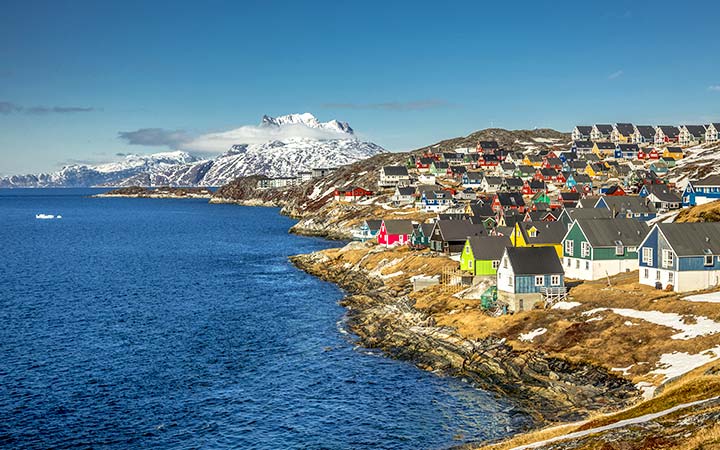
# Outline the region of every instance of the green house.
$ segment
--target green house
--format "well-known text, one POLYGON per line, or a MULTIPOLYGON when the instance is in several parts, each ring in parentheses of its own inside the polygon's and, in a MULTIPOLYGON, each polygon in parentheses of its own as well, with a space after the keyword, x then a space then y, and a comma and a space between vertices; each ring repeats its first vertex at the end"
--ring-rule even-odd
POLYGON ((496 275, 499 262, 506 247, 511 245, 509 238, 505 236, 472 236, 467 239, 461 255, 461 270, 468 272, 476 276, 492 276, 496 275))
POLYGON ((434 224, 432 223, 423 223, 416 227, 410 237, 410 245, 412 248, 419 249, 425 248, 429 246, 429 237, 432 231, 434 224))
POLYGON ((638 269, 638 257, 637 248, 648 233, 648 226, 643 222, 634 219, 624 218, 603 218, 598 219, 576 219, 570 226, 562 242, 563 258, 563 265, 566 277, 570 278, 588 280, 595 280, 638 269))
POLYGON ((538 203, 542 203, 551 204, 552 202, 550 198, 545 191, 541 191, 537 193, 536 193, 532 199, 532 203, 536 204, 538 203))

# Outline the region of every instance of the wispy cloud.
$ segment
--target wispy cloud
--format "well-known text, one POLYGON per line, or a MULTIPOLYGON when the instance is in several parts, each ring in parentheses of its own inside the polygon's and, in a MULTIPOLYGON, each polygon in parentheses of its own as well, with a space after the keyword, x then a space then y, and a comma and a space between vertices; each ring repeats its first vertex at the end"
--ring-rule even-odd
POLYGON ((0 101, 0 114, 8 114, 19 113, 39 115, 48 114, 61 114, 90 112, 99 111, 99 109, 92 107, 66 106, 34 106, 28 107, 16 104, 16 103, 4 101, 0 101))
POLYGON ((624 74, 624 71, 622 70, 618 70, 614 72, 610 74, 609 74, 607 78, 610 80, 612 80, 616 79, 620 77, 624 74))
POLYGON ((402 102, 395 101, 391 102, 371 103, 327 103, 322 105, 323 108, 332 109, 374 110, 397 111, 412 111, 433 109, 449 107, 454 105, 446 100, 434 99, 427 100, 421 100, 402 102))
POLYGON ((709 91, 713 91, 720 92, 720 84, 715 84, 717 85, 710 85, 708 88, 709 91))
POLYGON ((192 139, 188 133, 182 130, 169 130, 158 128, 144 128, 133 131, 122 131, 118 132, 118 137, 130 145, 155 146, 165 146, 176 149, 179 145, 192 139))

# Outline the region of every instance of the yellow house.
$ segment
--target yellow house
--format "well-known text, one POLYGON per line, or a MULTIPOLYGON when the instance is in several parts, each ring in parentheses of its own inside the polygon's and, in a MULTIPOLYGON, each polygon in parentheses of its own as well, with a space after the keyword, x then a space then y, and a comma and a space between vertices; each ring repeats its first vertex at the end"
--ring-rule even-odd
POLYGON ((682 148, 678 147, 666 147, 662 153, 662 157, 669 157, 678 160, 682 159, 684 157, 683 153, 682 148))
POLYGON ((526 155, 523 160, 523 164, 528 165, 534 167, 541 167, 543 163, 543 159, 541 156, 537 155, 526 155))
POLYGON ((616 146, 611 142, 595 142, 592 151, 597 155, 602 158, 607 157, 614 157, 616 146))
POLYGON ((607 172, 607 166, 601 162, 591 163, 589 161, 585 169, 585 173, 592 178, 597 177, 603 175, 607 172))
POLYGON ((616 144, 621 143, 627 143, 631 142, 634 136, 635 128, 633 124, 629 123, 617 123, 613 126, 613 130, 611 134, 611 141, 616 144))
POLYGON ((567 231, 566 227, 562 222, 556 221, 551 222, 539 221, 533 221, 529 222, 517 222, 510 237, 511 243, 516 247, 553 247, 558 255, 558 257, 562 257, 563 250, 562 247, 562 241, 567 231))

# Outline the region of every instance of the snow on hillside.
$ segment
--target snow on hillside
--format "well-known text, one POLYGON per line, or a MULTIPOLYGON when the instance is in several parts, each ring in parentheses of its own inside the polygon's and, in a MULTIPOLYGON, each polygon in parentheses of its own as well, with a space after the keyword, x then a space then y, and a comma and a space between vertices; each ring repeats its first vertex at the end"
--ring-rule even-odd
MULTIPOLYGON (((345 122, 334 120, 320 123, 312 114, 304 113, 275 117, 263 116, 260 128, 265 127, 279 131, 268 134, 279 138, 260 143, 249 144, 235 141, 229 150, 215 158, 202 160, 182 151, 165 152, 148 155, 128 155, 123 160, 94 166, 86 165, 71 165, 49 174, 29 175, 0 178, 0 187, 33 187, 142 186, 219 186, 239 177, 253 175, 265 175, 271 177, 287 177, 316 168, 334 168, 368 158, 385 150, 373 143, 360 141, 354 135, 353 129, 345 122)), ((233 135, 225 133, 223 140, 233 135)))

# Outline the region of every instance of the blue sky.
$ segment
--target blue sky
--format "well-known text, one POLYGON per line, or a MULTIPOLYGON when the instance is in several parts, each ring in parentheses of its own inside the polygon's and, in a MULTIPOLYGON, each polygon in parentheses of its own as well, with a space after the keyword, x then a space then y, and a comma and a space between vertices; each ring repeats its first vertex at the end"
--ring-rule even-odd
POLYGON ((108 161, 125 152, 151 153, 168 148, 127 144, 117 133, 153 127, 191 134, 221 131, 259 122, 262 116, 312 111, 320 120, 347 120, 361 136, 392 150, 407 150, 488 127, 521 128, 546 127, 569 131, 575 123, 630 121, 640 123, 694 123, 720 120, 720 42, 717 32, 720 2, 616 2, 446 2, 318 1, 312 2, 54 1, 0 1, 0 174, 54 170, 67 163, 108 161))

